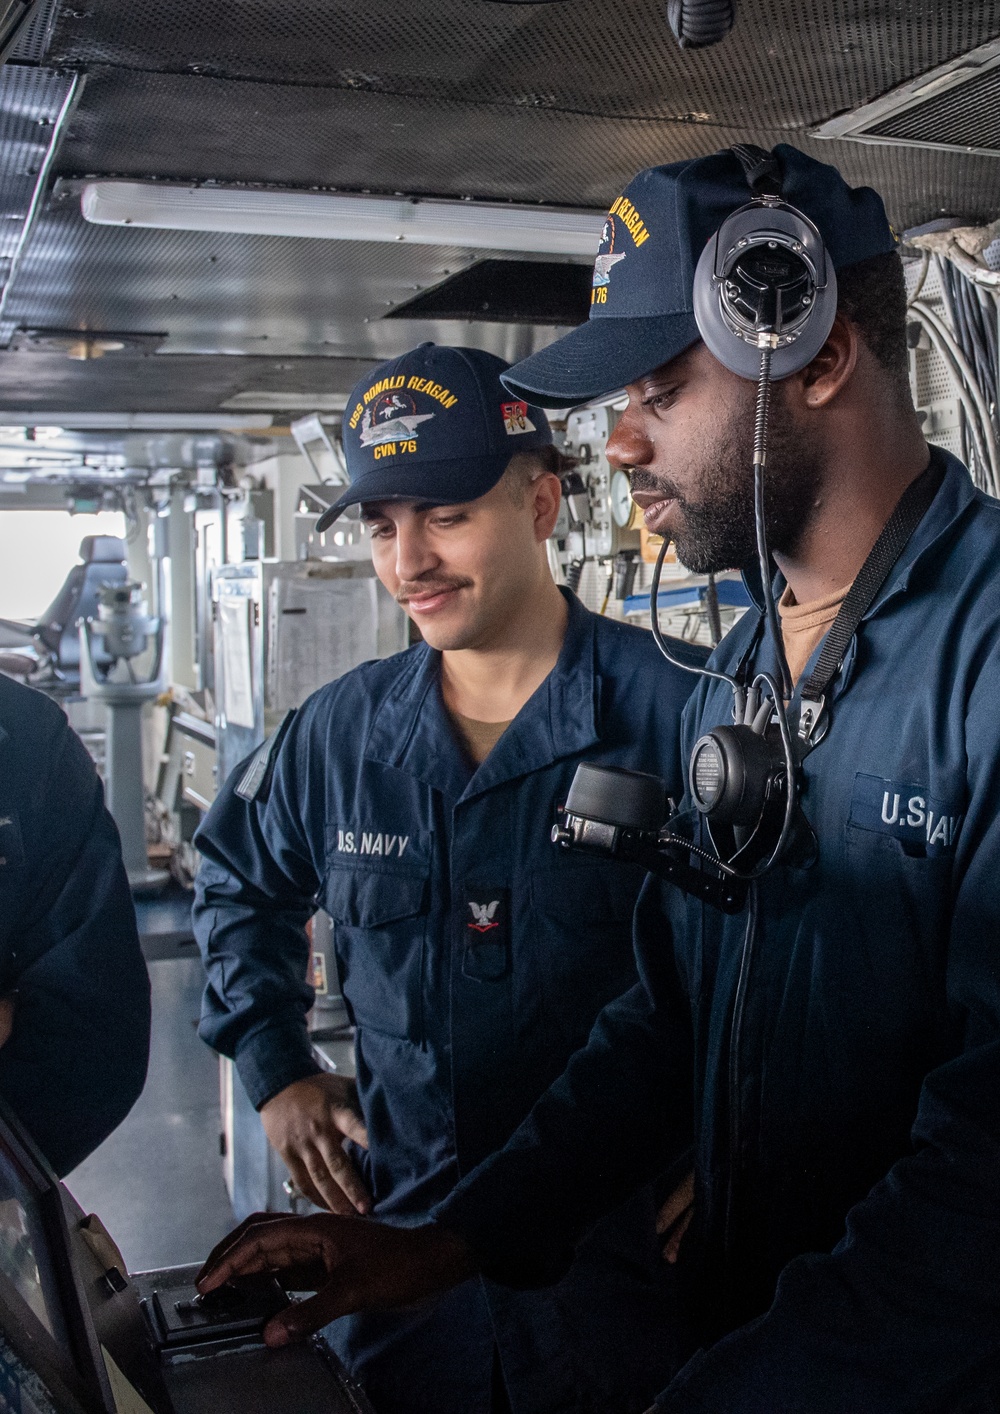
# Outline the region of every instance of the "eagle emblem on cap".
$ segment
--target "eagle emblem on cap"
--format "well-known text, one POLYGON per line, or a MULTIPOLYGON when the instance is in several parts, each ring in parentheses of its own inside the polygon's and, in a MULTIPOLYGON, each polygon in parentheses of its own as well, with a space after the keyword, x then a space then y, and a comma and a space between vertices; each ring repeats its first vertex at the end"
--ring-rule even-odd
POLYGON ((419 414, 413 397, 405 392, 390 392, 382 395, 366 410, 361 422, 359 437, 360 446, 364 448, 399 440, 409 440, 417 437, 419 425, 433 418, 433 413, 419 414))
POLYGON ((609 253, 597 255, 595 262, 593 281, 594 287, 607 286, 610 282, 610 271, 616 264, 625 258, 624 253, 609 253))

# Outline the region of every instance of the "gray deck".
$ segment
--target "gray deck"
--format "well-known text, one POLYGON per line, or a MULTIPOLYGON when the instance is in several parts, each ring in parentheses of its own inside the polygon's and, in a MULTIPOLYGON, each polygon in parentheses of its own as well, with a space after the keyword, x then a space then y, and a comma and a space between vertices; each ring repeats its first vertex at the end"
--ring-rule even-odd
POLYGON ((195 1032, 204 975, 199 957, 149 962, 152 987, 153 1027, 149 1073, 144 1093, 121 1127, 65 1180, 84 1210, 97 1212, 119 1246, 131 1272, 198 1262, 235 1223, 223 1181, 219 1148, 220 1120, 217 1059, 195 1032))

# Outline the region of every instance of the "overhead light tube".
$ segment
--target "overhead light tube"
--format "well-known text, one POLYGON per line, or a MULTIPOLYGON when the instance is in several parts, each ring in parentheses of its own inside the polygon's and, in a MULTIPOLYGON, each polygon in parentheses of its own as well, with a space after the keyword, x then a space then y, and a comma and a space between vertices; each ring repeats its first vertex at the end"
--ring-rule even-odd
POLYGON ((588 257, 597 255, 605 213, 552 207, 416 198, 410 199, 331 193, 243 189, 105 180, 86 183, 81 198, 82 215, 88 222, 105 225, 367 242, 390 242, 588 257))

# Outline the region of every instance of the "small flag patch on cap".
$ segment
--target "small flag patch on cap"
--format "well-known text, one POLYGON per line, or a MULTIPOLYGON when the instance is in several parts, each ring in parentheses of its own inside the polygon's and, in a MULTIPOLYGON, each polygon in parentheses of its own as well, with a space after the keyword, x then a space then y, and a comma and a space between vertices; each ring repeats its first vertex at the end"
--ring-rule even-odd
POLYGON ((501 403, 501 412, 503 417, 505 430, 508 436, 517 435, 534 432, 536 429, 528 414, 528 404, 522 400, 501 403))

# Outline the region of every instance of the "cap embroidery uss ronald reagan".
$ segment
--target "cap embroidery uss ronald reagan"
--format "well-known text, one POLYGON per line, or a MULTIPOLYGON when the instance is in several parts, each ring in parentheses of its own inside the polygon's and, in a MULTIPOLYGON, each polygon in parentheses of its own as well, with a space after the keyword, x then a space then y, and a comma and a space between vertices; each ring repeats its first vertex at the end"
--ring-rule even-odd
POLYGON ((344 416, 342 440, 351 484, 317 522, 317 530, 324 531, 350 506, 389 500, 413 500, 434 504, 454 504, 473 500, 487 493, 498 482, 513 454, 551 444, 552 436, 545 413, 525 400, 510 397, 499 380, 508 364, 483 350, 424 344, 374 369, 352 390, 344 416))

